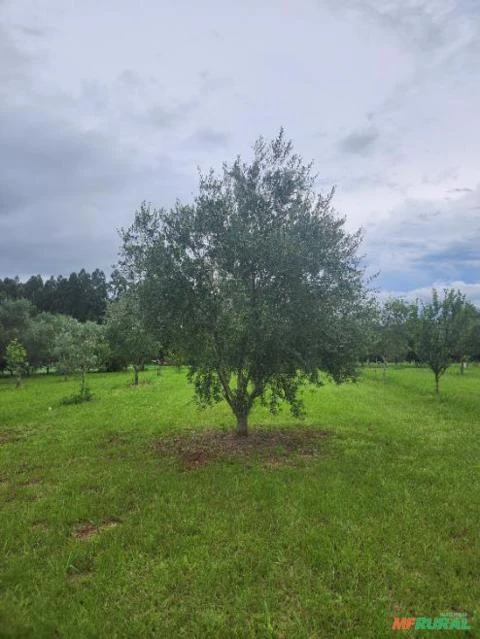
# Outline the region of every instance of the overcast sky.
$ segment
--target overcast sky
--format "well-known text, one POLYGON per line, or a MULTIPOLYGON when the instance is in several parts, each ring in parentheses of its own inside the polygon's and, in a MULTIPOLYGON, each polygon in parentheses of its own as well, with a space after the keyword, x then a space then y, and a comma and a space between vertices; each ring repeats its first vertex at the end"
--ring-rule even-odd
POLYGON ((178 196, 184 202, 192 198, 197 186, 197 168, 219 167, 240 153, 248 159, 257 136, 273 137, 282 124, 303 159, 314 161, 321 192, 336 184, 335 209, 347 216, 349 229, 365 228, 363 251, 370 272, 381 271, 376 284, 388 293, 422 292, 434 285, 459 287, 480 305, 480 0, 201 0, 136 0, 0 0, 0 276, 65 274, 81 268, 110 270, 120 244, 115 229, 132 222, 134 210, 144 199, 158 206, 170 206, 178 196))

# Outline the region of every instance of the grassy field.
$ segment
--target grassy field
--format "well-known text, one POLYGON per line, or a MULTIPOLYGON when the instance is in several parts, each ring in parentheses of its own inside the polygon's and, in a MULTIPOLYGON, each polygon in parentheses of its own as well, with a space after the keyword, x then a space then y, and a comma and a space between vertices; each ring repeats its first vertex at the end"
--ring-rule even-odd
POLYGON ((9 379, 0 379, 0 636, 43 638, 272 638, 380 638, 415 634, 391 631, 393 616, 437 616, 445 611, 468 612, 471 631, 417 633, 424 637, 480 637, 480 495, 479 482, 480 368, 469 368, 464 377, 452 368, 442 380, 442 397, 433 395, 433 375, 422 369, 390 369, 384 382, 381 370, 365 370, 360 383, 305 390, 308 417, 300 423, 285 410, 274 418, 259 407, 251 417, 253 429, 300 427, 328 431, 315 454, 264 458, 248 456, 222 458, 188 466, 160 452, 154 444, 168 433, 180 436, 184 430, 231 426, 234 420, 224 404, 200 413, 192 401, 192 390, 181 371, 166 368, 160 377, 150 370, 142 374, 143 384, 134 389, 129 373, 90 375, 94 401, 78 406, 61 406, 60 399, 76 390, 78 383, 49 375, 27 380, 19 391, 9 379))

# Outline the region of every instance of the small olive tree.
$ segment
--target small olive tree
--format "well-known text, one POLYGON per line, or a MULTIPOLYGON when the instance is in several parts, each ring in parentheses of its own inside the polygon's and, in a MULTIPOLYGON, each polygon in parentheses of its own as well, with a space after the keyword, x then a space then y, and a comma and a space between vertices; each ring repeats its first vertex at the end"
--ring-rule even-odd
POLYGON ((461 291, 450 289, 444 289, 442 299, 436 289, 432 289, 432 300, 428 303, 422 302, 419 306, 418 317, 416 321, 416 350, 420 358, 433 372, 435 379, 435 392, 439 395, 439 380, 453 362, 456 356, 462 349, 462 345, 471 325, 471 316, 470 306, 461 291))
POLYGON ((107 309, 105 329, 105 333, 112 356, 132 366, 134 375, 133 381, 134 385, 138 385, 139 379, 139 372, 147 361, 154 359, 158 356, 159 346, 147 328, 143 320, 137 297, 132 290, 121 294, 115 301, 111 302, 107 309))
POLYGON ((82 323, 72 318, 66 318, 62 325, 62 329, 56 339, 55 350, 57 367, 65 374, 78 374, 80 378, 80 394, 71 399, 79 402, 87 401, 91 396, 86 377, 89 370, 99 367, 105 358, 106 352, 103 327, 93 322, 89 321, 82 323))
POLYGON ((22 377, 26 367, 27 367, 27 352, 23 345, 15 338, 8 343, 6 350, 6 364, 8 368, 16 378, 16 386, 17 388, 21 386, 22 377))

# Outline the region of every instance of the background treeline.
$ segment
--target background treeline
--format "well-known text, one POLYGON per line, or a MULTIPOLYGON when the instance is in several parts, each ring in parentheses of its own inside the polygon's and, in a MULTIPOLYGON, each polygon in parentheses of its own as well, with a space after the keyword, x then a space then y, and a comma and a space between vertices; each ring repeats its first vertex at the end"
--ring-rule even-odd
POLYGON ((43 281, 42 276, 33 276, 25 282, 21 282, 18 277, 0 280, 0 372, 8 372, 19 378, 41 369, 48 373, 53 370, 62 374, 80 374, 83 378, 87 371, 92 369, 119 370, 132 366, 134 373, 134 382, 138 384, 138 372, 149 361, 164 361, 163 353, 158 343, 150 334, 141 320, 135 297, 126 290, 125 282, 119 272, 114 270, 108 282, 102 271, 97 269, 90 274, 83 269, 78 273, 72 273, 68 278, 60 276, 43 281))
POLYGON ((17 277, 0 279, 0 301, 5 299, 14 300, 27 299, 37 310, 51 313, 68 315, 82 322, 89 321, 101 322, 105 314, 108 300, 116 298, 124 286, 124 281, 118 271, 114 271, 108 281, 103 270, 97 269, 90 273, 82 269, 78 273, 73 272, 67 277, 61 275, 44 280, 40 275, 33 275, 27 281, 23 282, 17 277))
MULTIPOLYGON (((8 366, 7 347, 15 339, 25 348, 26 356, 22 366, 22 374, 29 374, 39 369, 52 370, 65 374, 96 368, 107 370, 120 370, 132 366, 135 380, 138 384, 138 372, 149 361, 165 361, 165 353, 144 319, 132 284, 116 268, 108 280, 103 271, 96 269, 91 274, 83 269, 66 277, 60 275, 44 280, 38 274, 23 282, 17 277, 0 279, 0 371, 14 373, 13 366, 8 366), (67 350, 75 353, 76 363, 68 362, 67 350), (79 362, 83 350, 86 364, 79 362)), ((391 363, 408 362, 438 368, 434 360, 439 357, 444 361, 460 363, 462 372, 467 361, 480 361, 480 310, 457 291, 445 291, 442 300, 434 290, 432 301, 428 304, 396 298, 377 303, 364 336, 365 344, 363 362, 376 362, 386 366, 391 363), (434 338, 428 331, 435 330, 434 338)))
POLYGON ((379 304, 372 318, 367 360, 380 362, 384 364, 406 362, 429 365, 429 361, 441 355, 445 359, 464 364, 470 360, 480 361, 480 309, 466 299, 459 291, 445 290, 442 297, 433 289, 431 302, 423 302, 419 300, 409 301, 399 298, 391 298, 379 304))

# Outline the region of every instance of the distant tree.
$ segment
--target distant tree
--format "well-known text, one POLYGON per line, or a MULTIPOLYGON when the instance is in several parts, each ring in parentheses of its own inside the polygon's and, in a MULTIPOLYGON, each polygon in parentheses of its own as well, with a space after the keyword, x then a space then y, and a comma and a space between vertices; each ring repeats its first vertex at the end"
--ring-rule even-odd
POLYGON ((90 276, 90 291, 88 295, 88 300, 89 302, 87 319, 98 322, 103 321, 107 306, 108 294, 108 286, 104 272, 99 269, 95 269, 90 276))
POLYGON ((20 387, 23 374, 27 365, 27 353, 25 347, 16 339, 14 339, 8 343, 6 350, 6 364, 8 368, 16 378, 16 388, 20 387))
POLYGON ((188 364, 198 401, 203 405, 225 399, 236 417, 238 435, 247 435, 248 414, 258 398, 276 412, 281 400, 288 402, 295 416, 303 411, 298 391, 304 381, 320 382, 320 370, 339 382, 355 378, 364 340, 361 326, 368 307, 362 272, 356 252, 361 240, 360 233, 348 234, 344 228, 345 219, 337 216, 331 206, 333 191, 326 197, 315 195, 311 165, 305 165, 281 132, 270 144, 259 138, 255 146, 253 163, 245 164, 239 158, 218 177, 212 172, 200 177, 200 192, 192 205, 177 204, 171 212, 156 211, 144 203, 130 228, 122 231, 123 247, 121 266, 125 276, 140 283, 141 299, 151 325, 162 342, 188 364))
POLYGON ((442 299, 434 288, 432 294, 432 299, 429 303, 422 302, 419 308, 416 330, 416 349, 421 360, 430 367, 435 377, 435 392, 439 394, 439 381, 441 377, 452 363, 462 346, 471 324, 471 318, 469 306, 464 295, 459 291, 444 289, 442 299))
POLYGON ((138 374, 146 362, 158 357, 159 346, 145 325, 142 316, 138 300, 133 291, 123 294, 109 305, 106 316, 105 331, 106 337, 113 355, 117 360, 123 359, 132 366, 134 374, 134 385, 138 385, 138 374))
POLYGON ((87 384, 87 374, 89 370, 100 367, 106 355, 106 352, 103 327, 93 322, 82 323, 72 318, 66 318, 63 323, 63 327, 56 340, 55 348, 56 362, 59 370, 66 374, 78 374, 81 380, 79 397, 80 401, 88 399, 90 393, 87 384))
POLYGON ((42 303, 39 308, 45 312, 58 313, 59 311, 58 279, 52 276, 47 280, 45 280, 42 292, 42 303))
POLYGON ((460 363, 460 374, 464 374, 468 361, 475 358, 477 349, 480 344, 479 338, 480 334, 480 312, 471 302, 465 302, 464 311, 464 321, 465 325, 464 329, 459 337, 459 341, 454 354, 454 359, 460 363))
POLYGON ((36 310, 34 306, 27 300, 23 299, 9 299, 5 298, 0 301, 0 369, 5 368, 6 362, 6 348, 8 343, 15 339, 24 342, 27 333, 36 310))
POLYGON ((57 280, 55 310, 74 317, 80 321, 101 321, 105 313, 107 300, 107 285, 104 273, 97 268, 91 275, 82 268, 78 273, 72 272, 68 278, 59 277, 57 280))
POLYGON ((0 301, 5 299, 16 300, 23 298, 29 300, 40 311, 70 315, 81 321, 92 321, 101 322, 105 313, 108 298, 109 288, 104 272, 96 268, 92 273, 88 273, 84 268, 77 273, 73 271, 68 278, 60 275, 56 278, 52 276, 44 282, 40 275, 31 276, 26 282, 21 282, 18 277, 0 280, 0 301))
POLYGON ((468 339, 468 351, 472 359, 473 360, 480 361, 480 309, 476 308, 476 317, 470 329, 468 339))
POLYGON ((18 276, 12 279, 7 277, 0 281, 0 300, 7 298, 14 300, 22 297, 21 290, 21 284, 18 276))
POLYGON ((135 213, 134 221, 129 228, 119 230, 122 241, 121 255, 118 271, 121 275, 116 278, 122 281, 122 286, 136 286, 144 281, 147 274, 149 258, 159 239, 160 229, 165 211, 164 209, 156 210, 144 201, 135 213))
POLYGON ((22 293, 22 297, 28 300, 39 309, 42 309, 43 303, 43 295, 44 285, 42 277, 39 275, 35 275, 37 276, 32 276, 24 283, 20 285, 22 293))
POLYGON ((397 362, 404 361, 411 357, 414 351, 415 327, 415 320, 417 312, 417 305, 412 302, 408 302, 400 298, 392 298, 385 301, 378 311, 373 344, 373 352, 376 357, 381 359, 385 366, 390 362, 397 362))
POLYGON ((108 295, 111 300, 115 300, 122 295, 127 292, 128 288, 128 283, 127 279, 121 272, 118 268, 114 268, 111 274, 110 279, 107 285, 108 295))
POLYGON ((55 359, 55 349, 56 337, 61 331, 63 316, 42 312, 32 317, 24 333, 23 339, 28 353, 30 367, 34 369, 42 367, 46 367, 48 372, 55 359))

